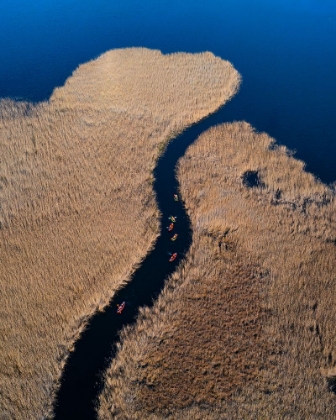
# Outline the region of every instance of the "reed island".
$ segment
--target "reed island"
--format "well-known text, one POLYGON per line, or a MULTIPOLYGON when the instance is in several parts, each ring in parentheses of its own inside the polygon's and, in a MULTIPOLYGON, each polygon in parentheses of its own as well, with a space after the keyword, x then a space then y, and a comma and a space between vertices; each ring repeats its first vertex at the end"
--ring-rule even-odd
POLYGON ((139 48, 111 50, 77 69, 62 87, 56 88, 48 101, 35 104, 4 99, 0 101, 0 325, 0 419, 38 419, 49 414, 65 360, 91 315, 105 306, 119 287, 126 282, 152 246, 158 234, 159 216, 152 185, 155 164, 166 143, 185 128, 218 109, 236 92, 240 76, 231 64, 209 53, 164 55, 160 52, 139 48))
POLYGON ((123 331, 121 347, 106 376, 105 388, 100 398, 99 419, 104 420, 139 420, 186 419, 190 420, 303 419, 336 419, 336 331, 335 327, 336 311, 335 275, 336 271, 336 210, 335 187, 324 185, 304 170, 303 162, 296 160, 286 148, 278 145, 266 133, 258 133, 244 121, 211 128, 200 136, 178 163, 180 191, 192 223, 193 239, 188 255, 168 281, 162 294, 152 308, 143 310, 136 325, 123 331))

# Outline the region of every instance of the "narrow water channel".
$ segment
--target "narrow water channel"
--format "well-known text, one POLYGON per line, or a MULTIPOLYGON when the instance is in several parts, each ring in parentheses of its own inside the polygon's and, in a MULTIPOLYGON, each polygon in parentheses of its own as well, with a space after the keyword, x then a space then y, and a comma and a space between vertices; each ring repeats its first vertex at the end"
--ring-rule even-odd
POLYGON ((119 340, 119 334, 122 328, 135 322, 138 314, 139 308, 145 306, 152 306, 163 288, 166 279, 174 270, 190 247, 192 236, 190 221, 183 206, 183 197, 179 197, 179 201, 174 201, 174 194, 178 192, 178 182, 175 176, 175 170, 178 159, 183 156, 187 148, 202 132, 223 119, 222 109, 185 130, 185 131, 168 144, 165 152, 158 161, 154 174, 155 178, 154 187, 159 208, 162 214, 161 225, 161 231, 154 248, 144 260, 128 284, 115 294, 106 309, 93 315, 86 329, 75 344, 75 349, 70 355, 65 366, 61 380, 61 385, 56 397, 54 409, 54 420, 92 420, 97 418, 96 412, 97 400, 103 386, 103 375, 109 365, 116 354, 116 345, 119 340), (170 223, 168 219, 170 215, 176 216, 177 220, 172 232, 168 232, 167 227, 170 223), (121 316, 116 313, 117 303, 126 302, 125 308, 121 316), (169 262, 170 253, 178 253, 177 259, 173 262, 169 262), (178 238, 174 243, 170 239, 174 233, 178 233, 178 238))

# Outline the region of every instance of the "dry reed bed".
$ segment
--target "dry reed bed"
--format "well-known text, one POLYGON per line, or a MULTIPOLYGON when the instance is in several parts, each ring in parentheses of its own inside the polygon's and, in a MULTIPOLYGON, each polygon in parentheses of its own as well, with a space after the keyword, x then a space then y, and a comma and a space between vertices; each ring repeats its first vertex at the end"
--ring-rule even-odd
POLYGON ((119 353, 107 375, 105 389, 101 397, 100 419, 105 419, 217 419, 336 419, 335 396, 328 391, 324 377, 335 372, 336 358, 335 338, 336 300, 334 291, 336 266, 336 213, 335 192, 303 170, 303 163, 291 157, 285 147, 277 147, 267 135, 255 133, 247 123, 234 123, 211 128, 193 144, 179 163, 178 175, 181 185, 181 193, 191 219, 194 233, 192 246, 185 260, 168 282, 158 301, 151 310, 144 310, 135 328, 125 330, 119 353), (247 188, 242 184, 242 175, 247 171, 257 171, 264 187, 247 188))
POLYGON ((239 83, 239 75, 230 64, 208 53, 192 55, 182 53, 167 55, 145 49, 112 50, 91 62, 80 66, 61 88, 55 90, 49 101, 35 105, 4 100, 0 102, 0 334, 0 419, 38 419, 48 412, 64 362, 75 340, 91 314, 105 305, 119 286, 129 278, 136 267, 149 250, 158 234, 158 211, 152 187, 152 172, 162 146, 178 131, 214 111, 233 95, 239 83))

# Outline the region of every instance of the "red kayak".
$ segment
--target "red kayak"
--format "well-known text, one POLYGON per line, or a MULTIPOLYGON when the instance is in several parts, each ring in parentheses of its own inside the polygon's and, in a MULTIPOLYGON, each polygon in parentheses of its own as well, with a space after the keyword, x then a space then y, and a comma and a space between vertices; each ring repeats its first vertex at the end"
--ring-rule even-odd
POLYGON ((174 228, 174 224, 172 223, 171 223, 168 228, 167 228, 169 232, 174 228))
POLYGON ((177 253, 173 253, 170 258, 169 261, 170 262, 174 261, 177 257, 177 253))
POLYGON ((120 314, 121 314, 125 307, 125 301, 120 304, 117 304, 118 310, 117 308, 117 313, 120 314))

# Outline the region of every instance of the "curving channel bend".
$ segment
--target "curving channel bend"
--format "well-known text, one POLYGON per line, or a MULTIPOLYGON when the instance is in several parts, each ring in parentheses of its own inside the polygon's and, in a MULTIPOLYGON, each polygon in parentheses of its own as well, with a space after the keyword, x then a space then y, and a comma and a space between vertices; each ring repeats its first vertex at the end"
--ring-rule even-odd
POLYGON ((223 122, 223 112, 222 109, 190 127, 168 144, 165 152, 158 161, 154 174, 155 179, 154 188, 156 194, 158 205, 162 215, 161 224, 161 231, 153 250, 144 260, 139 268, 134 274, 130 282, 117 292, 103 312, 99 312, 93 315, 85 330, 76 343, 74 350, 69 356, 62 375, 60 388, 56 396, 54 407, 54 420, 90 420, 97 419, 96 409, 98 398, 104 384, 104 373, 115 356, 121 328, 135 323, 140 307, 145 306, 151 307, 163 288, 166 279, 171 274, 190 247, 192 236, 191 224, 180 197, 179 202, 174 200, 173 195, 178 192, 178 182, 175 176, 175 169, 178 159, 183 156, 188 146, 204 131, 213 125, 223 122), (179 234, 176 242, 170 240, 171 234, 167 232, 168 220, 169 215, 177 216, 174 232, 179 234), (121 316, 116 313, 117 303, 126 302, 125 308, 121 316), (177 252, 179 257, 173 262, 169 262, 169 254, 173 252, 177 252))

